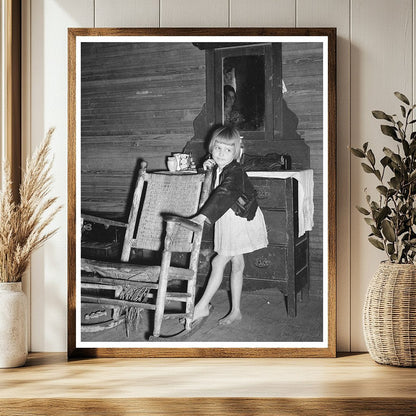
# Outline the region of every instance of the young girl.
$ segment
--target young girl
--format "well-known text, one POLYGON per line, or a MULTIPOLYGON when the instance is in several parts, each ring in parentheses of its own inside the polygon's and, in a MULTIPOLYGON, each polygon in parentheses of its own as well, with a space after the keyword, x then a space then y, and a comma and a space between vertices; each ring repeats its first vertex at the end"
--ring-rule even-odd
POLYGON ((204 162, 204 169, 213 169, 212 182, 212 191, 207 201, 193 220, 199 223, 207 222, 215 223, 214 242, 214 251, 218 254, 212 261, 212 269, 207 286, 203 295, 194 310, 193 322, 209 314, 209 303, 221 284, 225 266, 230 260, 232 267, 230 281, 232 307, 230 313, 218 322, 222 325, 226 325, 241 319, 240 302, 243 282, 244 260, 243 254, 252 252, 268 245, 267 233, 263 215, 256 202, 251 209, 247 219, 235 214, 236 202, 243 192, 250 195, 254 193, 254 189, 238 160, 240 156, 241 143, 240 134, 235 128, 222 126, 214 131, 208 148, 213 158, 204 162))

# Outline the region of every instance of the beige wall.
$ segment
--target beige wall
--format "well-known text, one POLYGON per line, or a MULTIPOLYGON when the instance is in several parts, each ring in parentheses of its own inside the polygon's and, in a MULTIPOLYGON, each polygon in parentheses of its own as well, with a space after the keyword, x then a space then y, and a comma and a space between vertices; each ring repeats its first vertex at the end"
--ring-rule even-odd
MULTIPOLYGON (((393 91, 402 91, 413 101, 415 86, 413 75, 415 56, 413 48, 415 27, 414 17, 414 0, 148 0, 25 0, 24 5, 24 125, 23 150, 27 154, 37 145, 50 126, 56 126, 54 146, 55 158, 55 183, 53 191, 66 203, 67 111, 67 27, 277 27, 338 27, 337 53, 338 71, 337 78, 338 100, 338 228, 338 271, 337 275, 338 295, 338 351, 364 351, 365 347, 361 331, 361 308, 369 279, 382 257, 367 241, 367 231, 354 207, 363 201, 363 188, 373 184, 360 170, 358 160, 351 160, 346 146, 356 146, 369 139, 378 153, 385 142, 380 136, 377 123, 371 116, 371 109, 396 110, 396 104, 393 91)), ((29 290, 31 299, 31 347, 33 351, 66 351, 66 209, 55 221, 61 227, 58 235, 33 257, 29 290)))

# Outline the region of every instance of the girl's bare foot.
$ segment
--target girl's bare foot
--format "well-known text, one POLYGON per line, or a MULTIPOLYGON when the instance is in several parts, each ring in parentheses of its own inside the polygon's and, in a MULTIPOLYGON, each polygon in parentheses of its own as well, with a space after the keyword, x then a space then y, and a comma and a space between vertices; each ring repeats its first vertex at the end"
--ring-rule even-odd
POLYGON ((219 320, 219 325, 228 325, 236 321, 238 321, 242 319, 242 315, 240 311, 231 311, 228 315, 223 318, 219 320))
POLYGON ((194 312, 192 322, 194 322, 200 319, 209 315, 210 311, 210 306, 208 305, 204 307, 197 304, 194 309, 194 312))

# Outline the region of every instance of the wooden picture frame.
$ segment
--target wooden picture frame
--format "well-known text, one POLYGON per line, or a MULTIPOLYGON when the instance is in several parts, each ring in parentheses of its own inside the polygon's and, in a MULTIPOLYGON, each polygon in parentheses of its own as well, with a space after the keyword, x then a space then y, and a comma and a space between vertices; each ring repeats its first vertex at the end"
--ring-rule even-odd
MULTIPOLYGON (((70 28, 68 32, 68 287, 68 357, 334 357, 336 353, 336 28, 314 28, 112 29, 70 28), (131 158, 147 160, 155 170, 165 169, 165 158, 171 151, 191 153, 198 164, 203 160, 206 140, 213 126, 226 122, 223 91, 228 76, 235 77, 227 83, 237 88, 237 96, 245 91, 242 85, 258 84, 247 101, 259 103, 254 111, 251 104, 239 104, 245 123, 238 126, 244 139, 246 163, 261 167, 263 175, 249 171, 259 196, 279 200, 289 191, 288 204, 284 210, 273 205, 264 208, 267 225, 280 215, 284 224, 269 228, 269 252, 257 258, 246 256, 245 284, 251 291, 261 281, 263 291, 278 289, 284 293, 279 302, 286 300, 287 315, 295 315, 298 308, 316 305, 316 315, 311 318, 319 327, 318 339, 300 334, 296 340, 290 341, 292 324, 298 317, 281 316, 288 326, 289 336, 282 341, 277 338, 242 342, 205 340, 170 342, 135 341, 86 338, 81 332, 81 210, 111 212, 124 209, 132 190, 128 186, 138 173, 131 158), (316 225, 300 235, 300 213, 308 192, 297 173, 312 170, 314 194, 310 208, 303 206, 316 225), (278 249, 284 251, 284 273, 270 266, 278 249), (242 68, 264 66, 260 73, 249 80, 251 69, 241 76, 242 68), (299 295, 311 291, 308 301, 299 304, 299 295), (175 72, 179 65, 188 65, 186 75, 175 72), (278 233, 286 239, 284 245, 273 240, 278 233), (283 181, 280 170, 290 168, 283 181), (257 47, 254 58, 246 51, 257 47), (146 99, 146 114, 137 105, 143 105, 146 99), (127 177, 123 169, 130 169, 131 177, 127 177), (117 181, 122 175, 125 187, 117 181), (305 257, 305 264, 297 263, 305 257), (282 188, 273 188, 277 182, 282 188)), ((88 319, 96 319, 98 312, 88 314, 88 319)))

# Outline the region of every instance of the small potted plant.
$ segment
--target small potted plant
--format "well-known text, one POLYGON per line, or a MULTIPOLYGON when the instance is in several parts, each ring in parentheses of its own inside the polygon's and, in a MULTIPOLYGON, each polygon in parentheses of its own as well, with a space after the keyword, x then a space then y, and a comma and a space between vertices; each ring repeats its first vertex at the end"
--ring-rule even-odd
POLYGON ((392 139, 392 144, 383 148, 383 155, 378 161, 367 142, 360 148, 351 148, 352 155, 362 159, 361 166, 365 172, 376 177, 378 182, 374 198, 365 188, 367 207, 356 207, 360 213, 364 215, 364 220, 370 229, 368 240, 374 247, 385 252, 387 260, 381 263, 371 281, 366 295, 363 318, 364 334, 367 347, 372 358, 378 363, 402 366, 416 366, 416 269, 415 265, 416 257, 416 132, 412 132, 412 125, 416 122, 415 105, 411 105, 407 97, 396 91, 395 95, 400 101, 400 113, 391 115, 379 110, 371 112, 376 119, 381 120, 381 132, 392 139))
POLYGON ((50 129, 45 139, 33 155, 27 162, 19 190, 19 200, 15 202, 12 192, 11 172, 7 164, 4 170, 4 179, 0 192, 0 368, 17 367, 25 364, 27 356, 27 312, 26 297, 22 290, 22 277, 29 264, 31 254, 52 236, 57 230, 48 231, 48 227, 59 209, 56 204, 56 198, 48 197, 52 179, 50 171, 52 162, 49 158, 51 137, 54 129, 50 129))

